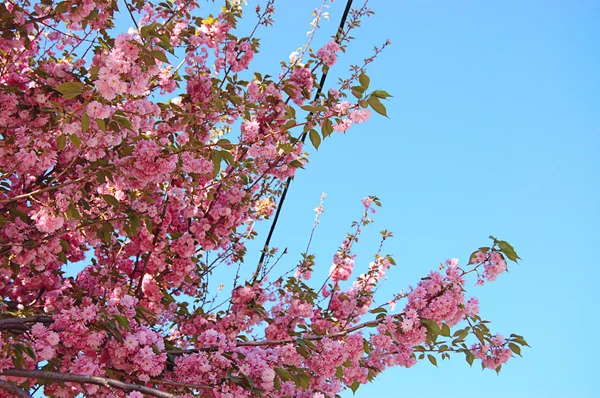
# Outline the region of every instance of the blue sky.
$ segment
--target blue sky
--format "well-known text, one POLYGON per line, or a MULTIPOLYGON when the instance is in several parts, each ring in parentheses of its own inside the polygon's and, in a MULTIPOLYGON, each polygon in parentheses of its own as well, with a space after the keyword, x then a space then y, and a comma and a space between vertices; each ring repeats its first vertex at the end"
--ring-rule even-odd
MULTIPOLYGON (((489 234, 511 242, 523 260, 495 283, 468 290, 480 298, 482 317, 492 321, 491 329, 507 335, 513 332, 524 335, 532 348, 505 366, 499 376, 476 365, 471 369, 461 356, 440 363, 438 369, 425 361, 410 369, 390 369, 371 384, 358 389, 356 397, 382 397, 440 395, 448 397, 596 397, 595 365, 600 351, 593 339, 598 326, 598 262, 595 256, 599 236, 600 162, 600 53, 598 49, 600 1, 398 1, 372 0, 370 4, 377 14, 364 22, 346 56, 341 56, 327 84, 331 88, 337 74, 343 77, 349 64, 357 62, 388 37, 393 43, 369 70, 372 88, 382 88, 395 95, 387 105, 390 119, 379 117, 325 141, 304 172, 298 174, 291 188, 273 244, 290 248, 281 269, 296 263, 306 243, 321 192, 327 192, 324 213, 312 247, 323 275, 352 221, 361 215, 360 198, 377 194, 384 206, 375 217, 376 224, 366 230, 358 247, 357 267, 366 267, 377 247, 379 229, 391 229, 396 236, 386 247, 398 262, 378 295, 381 299, 409 286, 446 258, 457 257, 464 261, 475 248, 489 244, 489 234)), ((278 1, 275 27, 261 30, 261 58, 250 66, 258 71, 270 67, 277 74, 277 62, 303 43, 314 1, 278 1)), ((335 31, 345 1, 337 0, 331 7, 331 22, 323 25, 318 44, 335 31)))

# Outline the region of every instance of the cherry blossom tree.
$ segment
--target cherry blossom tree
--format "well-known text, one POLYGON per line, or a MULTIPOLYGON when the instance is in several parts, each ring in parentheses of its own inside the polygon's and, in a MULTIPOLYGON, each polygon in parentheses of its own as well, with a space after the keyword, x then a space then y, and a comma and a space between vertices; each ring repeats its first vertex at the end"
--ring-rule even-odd
MULTIPOLYGON (((313 269, 323 266, 310 251, 312 235, 299 263, 283 270, 269 241, 293 175, 308 164, 306 138, 316 149, 326 137, 368 120, 373 112, 386 116, 387 91, 371 89, 366 68, 389 43, 376 48, 360 65, 352 66, 347 77, 325 90, 327 73, 348 46, 361 21, 373 13, 365 3, 352 10, 348 1, 338 29, 326 44, 314 52, 310 44, 327 12, 327 0, 315 10, 307 42, 284 61, 277 77, 252 71, 251 64, 259 49, 258 34, 272 25, 275 11, 273 0, 253 9, 237 0, 201 3, 195 0, 143 1, 83 0, 4 0, 0 10, 0 396, 30 397, 38 390, 49 397, 250 397, 333 397, 346 388, 354 390, 391 366, 410 367, 423 358, 434 364, 455 354, 496 371, 527 343, 516 333, 506 337, 491 332, 479 313, 478 299, 466 295, 465 287, 494 281, 518 257, 510 243, 492 237, 492 243, 475 251, 465 265, 452 258, 411 287, 378 305, 373 296, 395 260, 381 250, 392 234, 382 230, 380 246, 371 263, 355 265, 354 246, 380 202, 375 196, 363 199, 364 212, 335 252, 326 281, 312 278, 313 269), (244 282, 238 272, 224 302, 214 298, 210 277, 218 267, 252 267, 251 277, 244 282), (258 237, 254 225, 270 218, 274 222, 256 268, 244 262, 248 243, 258 237), (256 19, 252 32, 240 32, 237 26, 244 12, 244 19, 256 19), (126 18, 131 28, 125 32, 114 21, 126 18), (66 271, 72 264, 83 264, 74 275, 66 271)), ((318 225, 323 204, 318 206, 313 231, 318 225)))

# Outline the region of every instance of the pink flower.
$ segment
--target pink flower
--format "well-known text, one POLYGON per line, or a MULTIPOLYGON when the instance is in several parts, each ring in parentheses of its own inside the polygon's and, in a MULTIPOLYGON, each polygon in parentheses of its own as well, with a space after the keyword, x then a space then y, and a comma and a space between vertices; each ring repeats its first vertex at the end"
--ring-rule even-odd
POLYGON ((339 122, 333 126, 334 131, 339 132, 344 132, 348 130, 352 125, 352 121, 350 119, 346 119, 340 122, 339 122))
POLYGON ((100 103, 97 101, 93 101, 88 104, 87 109, 87 113, 91 118, 104 119, 110 117, 112 113, 111 111, 111 107, 100 103))
POLYGON ((316 55, 324 64, 330 67, 335 65, 337 58, 336 52, 339 51, 339 46, 336 42, 332 40, 332 41, 328 42, 325 46, 318 50, 316 55))
POLYGON ((362 199, 362 203, 364 208, 367 209, 371 206, 373 202, 373 198, 371 197, 367 197, 362 199))
POLYGON ((136 337, 132 335, 129 335, 125 338, 124 342, 124 346, 129 349, 132 350, 133 350, 137 347, 138 343, 136 337))
POLYGON ((54 216, 46 213, 42 213, 41 215, 37 217, 36 222, 36 226, 39 231, 46 233, 52 233, 61 228, 64 224, 64 218, 61 216, 54 216))
POLYGON ((358 110, 351 113, 349 115, 350 121, 351 119, 353 123, 360 123, 365 122, 369 120, 371 116, 371 111, 367 109, 361 109, 363 110, 358 110))

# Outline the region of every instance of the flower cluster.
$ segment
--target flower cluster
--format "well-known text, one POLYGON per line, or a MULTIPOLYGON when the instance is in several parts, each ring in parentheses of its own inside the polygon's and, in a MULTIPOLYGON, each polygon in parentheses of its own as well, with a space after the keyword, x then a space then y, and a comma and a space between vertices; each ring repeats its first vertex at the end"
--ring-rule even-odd
POLYGON ((490 282, 495 281, 499 275, 507 270, 507 265, 505 260, 500 252, 493 251, 491 252, 482 252, 481 250, 476 252, 472 258, 471 263, 474 264, 484 264, 484 271, 478 281, 478 284, 483 285, 484 283, 484 279, 490 282))
POLYGON ((317 56, 323 63, 329 67, 334 66, 337 61, 337 53, 340 49, 338 43, 332 40, 330 41, 324 46, 317 51, 317 56))

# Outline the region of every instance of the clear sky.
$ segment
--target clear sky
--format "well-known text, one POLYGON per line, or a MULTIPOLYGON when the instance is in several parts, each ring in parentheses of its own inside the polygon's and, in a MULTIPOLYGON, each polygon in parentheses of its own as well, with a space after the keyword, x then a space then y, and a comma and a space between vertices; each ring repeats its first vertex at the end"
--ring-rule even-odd
MULTIPOLYGON (((283 261, 289 266, 295 264, 306 243, 321 192, 327 192, 324 212, 313 246, 321 272, 325 273, 352 220, 357 219, 362 209, 360 199, 372 193, 384 202, 373 226, 366 230, 358 249, 357 267, 366 267, 377 247, 378 231, 385 228, 396 234, 386 247, 399 263, 377 296, 384 298, 414 283, 446 258, 459 257, 464 263, 475 248, 489 244, 489 234, 511 242, 523 260, 495 282, 482 288, 469 286, 469 292, 480 297, 482 317, 492 321, 491 329, 507 335, 512 332, 523 334, 532 347, 506 365, 499 376, 474 365, 471 369, 461 356, 440 363, 438 369, 425 361, 410 369, 394 368, 357 392, 357 397, 435 396, 456 397, 595 397, 598 380, 596 373, 599 350, 594 336, 600 324, 597 310, 599 266, 595 252, 599 248, 600 148, 600 46, 600 1, 427 1, 371 0, 371 7, 378 13, 363 24, 347 54, 333 69, 343 75, 350 63, 355 63, 388 38, 394 43, 369 70, 372 88, 383 88, 395 96, 388 104, 389 119, 379 117, 325 141, 304 172, 299 173, 291 188, 273 244, 291 249, 283 261)), ((277 1, 276 26, 259 32, 263 38, 260 59, 250 66, 258 70, 269 64, 277 74, 277 63, 304 41, 311 10, 319 1, 277 1)), ((335 31, 345 1, 336 0, 331 9, 331 22, 324 24, 319 41, 335 31)))

